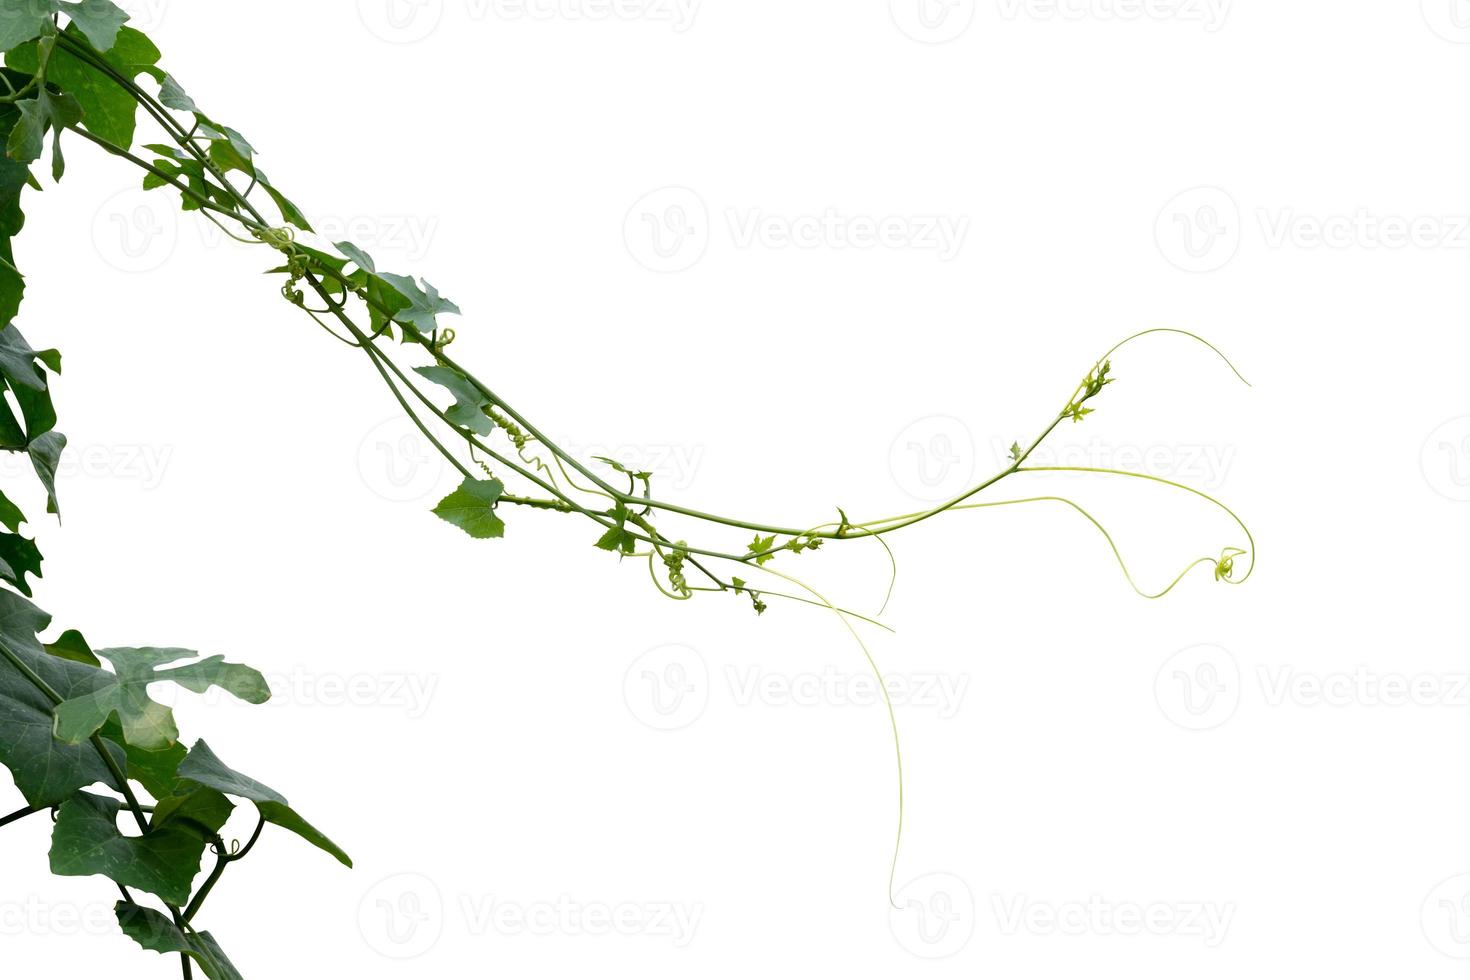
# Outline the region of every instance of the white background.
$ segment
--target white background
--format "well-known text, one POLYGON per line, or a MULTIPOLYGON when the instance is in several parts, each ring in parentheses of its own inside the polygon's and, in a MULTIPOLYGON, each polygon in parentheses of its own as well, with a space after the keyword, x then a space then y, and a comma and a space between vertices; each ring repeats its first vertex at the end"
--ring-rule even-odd
MULTIPOLYGON (((864 631, 900 697, 909 816, 894 912, 885 893, 895 820, 893 746, 859 651, 828 613, 781 603, 759 621, 742 599, 662 600, 641 568, 592 549, 595 528, 555 515, 512 513, 504 542, 474 542, 427 512, 456 481, 411 439, 367 363, 282 304, 262 250, 236 246, 73 139, 68 182, 32 199, 20 257, 31 278, 23 329, 67 356, 57 400, 73 449, 61 486, 65 526, 39 525, 47 572, 37 602, 100 645, 183 644, 260 666, 278 694, 263 708, 179 697, 181 723, 235 766, 275 786, 357 858, 351 873, 279 831, 227 876, 202 916, 248 977, 709 976, 993 977, 1461 974, 1470 946, 1464 730, 1470 701, 1463 623, 1470 485, 1466 78, 1470 9, 1453 1, 1232 3, 1227 0, 866 0, 860 3, 486 2, 334 3, 138 1, 131 7, 199 104, 252 139, 270 175, 324 228, 359 241, 388 269, 425 275, 464 308, 456 355, 567 445, 651 466, 665 494, 696 506, 800 525, 900 512, 999 467, 998 448, 1037 433, 1099 352, 1136 329, 1195 329, 1225 348, 1256 387, 1243 387, 1206 351, 1166 336, 1127 349, 1096 414, 1050 443, 1065 462, 1143 467, 1220 493, 1251 525, 1263 549, 1258 575, 1240 589, 1215 584, 1206 568, 1158 603, 1134 597, 1096 534, 1077 515, 1047 505, 954 515, 895 536, 901 569, 885 635, 864 631), (863 224, 888 219, 895 244, 864 245, 863 224), (926 227, 963 229, 937 248, 926 227)), ((177 969, 116 935, 107 882, 50 877, 43 817, 4 831, 0 920, 6 970, 158 978, 177 969)), ((1028 477, 998 490, 1073 494, 1109 522, 1146 587, 1241 539, 1228 520, 1196 500, 1133 481, 1028 477)), ((781 563, 867 612, 882 602, 886 565, 877 549, 857 544, 781 563)))

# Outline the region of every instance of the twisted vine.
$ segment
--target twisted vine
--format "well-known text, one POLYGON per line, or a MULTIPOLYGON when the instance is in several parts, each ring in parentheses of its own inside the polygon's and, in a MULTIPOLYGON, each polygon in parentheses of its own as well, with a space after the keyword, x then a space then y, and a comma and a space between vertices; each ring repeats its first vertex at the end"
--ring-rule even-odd
MULTIPOLYGON (((254 147, 240 133, 205 114, 177 81, 158 67, 159 52, 110 0, 0 0, 0 50, 6 53, 0 97, 0 323, 0 375, 23 412, 20 420, 0 400, 0 449, 29 454, 56 513, 54 475, 65 441, 54 429, 48 378, 61 370, 59 353, 31 350, 13 322, 25 287, 10 244, 25 222, 19 203, 24 189, 42 186, 30 169, 51 145, 51 178, 65 174, 62 136, 73 136, 141 170, 144 188, 176 191, 182 207, 214 223, 236 242, 277 253, 282 297, 338 341, 361 352, 398 406, 463 480, 433 511, 474 538, 502 538, 509 507, 575 516, 595 527, 594 547, 626 559, 645 560, 655 588, 673 601, 718 593, 749 602, 759 616, 774 598, 829 610, 853 636, 888 699, 881 672, 857 627, 882 622, 837 604, 784 568, 804 553, 873 538, 883 547, 891 565, 889 598, 898 566, 887 539, 904 528, 953 513, 1049 502, 1073 509, 1102 535, 1131 589, 1149 599, 1166 595, 1196 568, 1207 564, 1218 582, 1241 584, 1254 572, 1255 541, 1233 510, 1199 490, 1150 474, 1101 468, 1027 465, 1062 422, 1083 423, 1113 380, 1113 356, 1141 337, 1172 332, 1203 344, 1235 370, 1223 353, 1192 333, 1166 328, 1141 331, 1105 352, 1029 444, 1013 443, 1008 466, 944 503, 916 512, 855 521, 839 506, 835 522, 775 524, 703 511, 655 497, 653 475, 599 456, 585 461, 561 448, 513 405, 449 355, 455 334, 439 320, 461 310, 427 281, 379 270, 371 255, 348 241, 317 248, 302 238, 315 233, 304 213, 260 169, 254 147), (983 500, 984 493, 1016 475, 1079 472, 1152 481, 1195 495, 1235 519, 1246 540, 1190 562, 1161 590, 1139 586, 1111 532, 1078 502, 1054 494, 983 500), (140 115, 159 141, 140 144, 135 137, 140 115), (681 537, 660 530, 667 517, 691 525, 681 537)), ((214 685, 253 703, 270 696, 262 677, 249 668, 171 648, 92 650, 74 630, 45 645, 36 637, 51 619, 13 591, 0 591, 0 753, 28 804, 0 826, 46 811, 55 817, 51 865, 58 874, 106 875, 123 893, 116 912, 123 931, 146 949, 177 955, 185 978, 197 966, 213 980, 240 976, 211 935, 194 929, 194 919, 228 867, 250 855, 267 823, 286 829, 351 866, 347 856, 267 787, 226 767, 204 741, 184 750, 168 709, 147 699, 146 684, 168 679, 199 693, 214 685), (256 827, 243 846, 220 835, 237 798, 255 805, 256 827), (111 819, 128 810, 143 836, 124 839, 111 819), (193 884, 207 850, 215 863, 197 889, 193 884), (162 908, 144 906, 132 889, 155 896, 162 908), (117 794, 109 797, 83 790, 99 782, 117 794)), ((29 597, 25 573, 39 575, 40 553, 16 532, 24 515, 0 494, 0 578, 29 597)), ((892 700, 887 705, 897 764, 898 821, 888 887, 891 895, 903 825, 903 760, 892 700)))

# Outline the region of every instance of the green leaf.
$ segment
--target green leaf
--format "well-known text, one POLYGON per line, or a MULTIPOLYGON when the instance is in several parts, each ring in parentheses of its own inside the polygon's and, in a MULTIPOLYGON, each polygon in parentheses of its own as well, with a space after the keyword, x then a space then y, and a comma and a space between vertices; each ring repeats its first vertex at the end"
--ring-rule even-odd
MULTIPOLYGON (((24 294, 25 280, 15 265, 12 239, 24 227, 25 217, 20 204, 22 191, 33 179, 26 165, 0 156, 0 322, 10 322, 18 311, 24 294)), ((20 114, 12 107, 0 107, 0 141, 7 141, 20 114)))
MULTIPOLYGON (((0 761, 10 770, 16 785, 30 806, 48 806, 62 802, 78 789, 97 783, 113 784, 110 772, 91 742, 78 745, 61 742, 53 736, 53 702, 6 658, 0 655, 0 761)), ((107 681, 107 675, 97 669, 47 655, 36 635, 50 624, 50 616, 23 598, 0 589, 0 644, 63 699, 83 696, 107 681)), ((120 767, 125 761, 121 748, 106 745, 120 767)))
POLYGON ((39 89, 34 97, 15 103, 20 116, 10 134, 7 144, 7 156, 16 162, 28 164, 41 158, 44 149, 45 137, 48 132, 54 132, 53 153, 53 176, 59 180, 65 167, 60 146, 60 135, 65 128, 81 122, 84 110, 77 98, 69 93, 55 94, 46 89, 39 89))
POLYGON ((78 2, 60 2, 61 9, 71 18, 72 22, 99 52, 106 52, 116 44, 120 28, 130 19, 129 15, 109 0, 82 0, 78 2))
POLYGON ((260 185, 271 198, 281 213, 283 220, 305 231, 313 232, 314 230, 302 211, 267 179, 263 172, 257 169, 256 174, 260 185))
MULTIPOLYGON (((75 97, 81 111, 81 124, 93 134, 124 149, 132 147, 136 126, 137 102, 110 77, 58 47, 52 52, 47 71, 48 81, 75 97)), ((153 73, 161 53, 143 33, 124 26, 117 34, 116 41, 102 57, 129 80, 143 73, 153 73)), ((10 51, 6 58, 7 66, 33 75, 38 65, 38 45, 32 44, 10 51)), ((68 28, 68 32, 80 33, 78 24, 68 28)))
POLYGON ((20 525, 27 520, 22 511, 2 493, 0 493, 0 522, 12 532, 17 531, 20 525))
POLYGON ((41 578, 42 556, 34 541, 17 534, 0 534, 0 578, 12 585, 27 597, 32 595, 31 587, 26 578, 27 573, 41 578))
POLYGON ((624 504, 620 503, 614 508, 613 516, 617 525, 608 529, 595 546, 606 551, 619 552, 624 555, 631 555, 636 551, 638 542, 633 533, 627 530, 626 523, 630 513, 624 504))
POLYGON ((27 451, 33 466, 48 495, 48 514, 59 514, 59 507, 55 486, 55 479, 61 456, 66 444, 66 437, 60 433, 52 431, 43 434, 30 442, 27 451))
POLYGON ((752 555, 757 555, 756 560, 757 565, 763 565, 775 557, 774 553, 766 554, 766 552, 772 552, 775 544, 775 535, 763 537, 756 535, 749 547, 752 555))
POLYGON ((653 475, 652 471, 634 471, 629 469, 623 464, 612 458, 600 456, 594 456, 593 458, 609 466, 618 472, 646 483, 652 479, 653 475))
POLYGON ((176 772, 178 766, 186 756, 187 750, 180 742, 161 750, 147 750, 125 743, 120 724, 111 720, 102 730, 103 737, 124 746, 126 757, 126 769, 128 777, 140 783, 155 800, 162 800, 174 794, 178 783, 176 772))
POLYGON ((165 74, 160 89, 160 101, 165 107, 183 112, 196 113, 198 109, 194 101, 183 89, 172 75, 165 74))
POLYGON ((198 837, 175 828, 155 830, 142 837, 126 837, 119 831, 117 820, 122 804, 117 801, 80 791, 61 805, 53 832, 49 863, 53 874, 75 877, 103 875, 124 886, 139 888, 178 906, 189 901, 193 879, 199 871, 204 844, 198 837))
POLYGON ((432 382, 445 388, 455 397, 455 404, 444 414, 449 421, 481 435, 488 435, 494 431, 495 425, 484 410, 493 403, 460 372, 446 366, 415 367, 415 372, 432 382))
POLYGON ((164 913, 125 901, 119 901, 115 907, 116 916, 124 934, 144 949, 164 954, 185 954, 194 959, 210 980, 243 980, 208 931, 186 936, 164 913))
POLYGON ((159 799, 150 824, 155 828, 174 827, 200 837, 201 841, 211 842, 224 826, 234 809, 234 805, 221 792, 201 786, 159 799))
POLYGON ((57 10, 57 5, 51 0, 8 0, 0 5, 0 51, 7 51, 40 36, 45 29, 51 17, 57 10))
POLYGON ((351 242, 335 242, 335 247, 363 271, 370 274, 376 274, 376 267, 375 262, 370 255, 351 242))
POLYGON ((350 857, 329 839, 295 812, 281 794, 259 782, 225 765, 204 741, 200 739, 178 769, 179 777, 216 791, 243 798, 255 803, 261 815, 266 821, 296 834, 334 857, 347 867, 353 866, 350 857))
POLYGON ((396 320, 411 324, 424 334, 432 333, 436 328, 438 315, 444 313, 460 314, 460 309, 456 304, 441 296, 436 288, 423 279, 418 282, 411 278, 386 273, 378 276, 403 297, 407 305, 393 314, 396 320))
POLYGON ((199 695, 216 686, 249 703, 262 704, 271 696, 264 677, 252 668, 227 662, 217 655, 191 664, 163 669, 167 665, 199 656, 195 651, 175 648, 115 648, 97 651, 98 656, 113 665, 112 681, 81 697, 65 701, 55 709, 56 736, 65 742, 80 743, 98 731, 115 714, 119 720, 127 743, 154 752, 176 743, 179 734, 171 709, 150 699, 148 685, 169 680, 199 695))
POLYGON ((60 354, 55 349, 39 352, 31 348, 19 329, 13 322, 0 327, 0 374, 14 387, 23 387, 39 391, 47 388, 47 378, 40 365, 52 366, 52 370, 60 372, 60 354))
POLYGON ((470 478, 464 481, 459 488, 445 498, 432 511, 442 519, 461 528, 472 537, 481 539, 504 537, 505 524, 496 514, 494 508, 505 490, 501 480, 479 480, 470 478))
POLYGON ((66 630, 55 641, 44 645, 44 649, 50 656, 99 668, 101 664, 80 632, 76 630, 66 630))

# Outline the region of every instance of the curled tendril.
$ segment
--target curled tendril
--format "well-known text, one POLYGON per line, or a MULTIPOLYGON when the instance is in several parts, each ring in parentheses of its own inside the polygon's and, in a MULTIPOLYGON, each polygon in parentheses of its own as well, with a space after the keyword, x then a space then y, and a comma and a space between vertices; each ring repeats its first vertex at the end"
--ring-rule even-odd
POLYGON ((1244 550, 1232 547, 1223 550, 1221 557, 1215 564, 1215 580, 1232 584, 1238 584, 1233 577, 1235 558, 1248 553, 1244 550))
POLYGON ((293 229, 287 226, 252 229, 252 233, 262 242, 280 251, 291 253, 292 247, 295 243, 295 233, 293 229))
POLYGON ((430 348, 431 352, 436 358, 440 360, 443 350, 453 343, 456 337, 455 329, 449 328, 444 328, 441 330, 437 331, 434 337, 431 341, 430 348))

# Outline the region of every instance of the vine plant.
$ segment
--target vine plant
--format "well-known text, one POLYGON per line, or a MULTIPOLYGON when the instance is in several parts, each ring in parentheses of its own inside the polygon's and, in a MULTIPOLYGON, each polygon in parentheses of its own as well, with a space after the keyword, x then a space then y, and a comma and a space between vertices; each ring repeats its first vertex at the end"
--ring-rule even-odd
MULTIPOLYGON (((1201 491, 1144 473, 1092 468, 1086 472, 1153 481, 1203 497, 1237 522, 1246 542, 1191 562, 1163 589, 1150 593, 1136 584, 1108 530, 1077 503, 1056 495, 994 500, 983 493, 1015 475, 1085 468, 1030 465, 1034 452, 1062 423, 1081 423, 1114 380, 1112 356, 1137 337, 1176 330, 1149 330, 1129 338, 1096 361, 1053 418, 1029 442, 1012 444, 1008 466, 967 491, 926 511, 853 521, 842 507, 818 523, 774 524, 709 513, 657 498, 652 475, 604 458, 581 460, 563 449, 448 353, 455 333, 439 321, 459 308, 426 281, 381 270, 369 254, 348 241, 328 249, 306 243, 312 224, 259 168, 256 151, 241 133, 211 118, 159 64, 159 51, 110 0, 0 0, 0 144, 0 381, 12 397, 0 400, 0 449, 28 456, 46 493, 48 513, 59 513, 54 481, 65 439, 57 430, 50 385, 62 366, 58 351, 32 349, 14 322, 26 286, 12 247, 24 221, 22 195, 43 185, 33 166, 59 181, 65 172, 63 137, 90 145, 141 170, 145 188, 177 191, 183 210, 197 213, 240 242, 272 252, 284 299, 366 360, 403 411, 463 480, 433 511, 475 538, 502 538, 509 509, 547 511, 589 522, 589 545, 646 564, 655 588, 678 602, 709 594, 737 598, 764 614, 771 598, 814 605, 833 612, 862 646, 858 624, 882 625, 879 620, 837 605, 783 568, 806 552, 874 538, 887 551, 887 538, 900 529, 955 511, 1048 502, 1074 508, 1102 534, 1132 589, 1151 599, 1167 594, 1193 567, 1208 565, 1218 581, 1238 585, 1254 570, 1255 543, 1233 512, 1201 491), (147 144, 136 138, 140 120, 157 135, 147 144), (665 532, 666 521, 687 527, 681 536, 665 532)), ((48 812, 54 821, 49 865, 56 875, 110 877, 121 895, 115 910, 122 931, 145 949, 175 956, 185 978, 197 968, 213 980, 240 976, 213 936, 195 925, 202 906, 228 867, 250 855, 267 824, 292 833, 351 867, 347 854, 293 810, 279 793, 225 765, 204 740, 184 748, 169 708, 150 699, 147 685, 167 680, 199 694, 214 686, 252 704, 270 696, 262 675, 248 667, 174 648, 93 649, 75 629, 42 642, 51 617, 32 604, 28 575, 40 576, 41 553, 20 531, 23 513, 0 493, 0 578, 11 587, 0 591, 0 755, 25 803, 0 826, 48 812), (254 806, 255 829, 244 844, 221 836, 238 799, 254 806), (136 824, 137 836, 120 831, 120 816, 136 824)), ((902 756, 898 761, 898 829, 902 830, 902 756)), ((897 752, 898 732, 891 702, 888 707, 897 752)))

